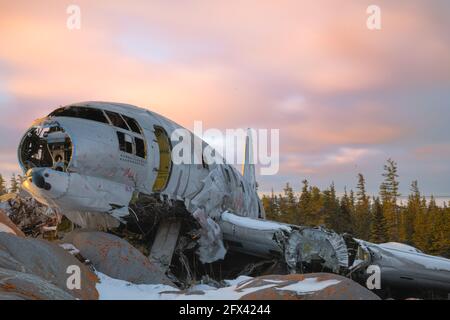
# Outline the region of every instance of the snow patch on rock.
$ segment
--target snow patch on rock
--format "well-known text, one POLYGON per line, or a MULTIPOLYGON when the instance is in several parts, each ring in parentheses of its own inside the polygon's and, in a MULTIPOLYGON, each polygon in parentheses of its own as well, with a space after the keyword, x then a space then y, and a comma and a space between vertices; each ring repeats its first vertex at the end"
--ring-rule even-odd
POLYGON ((330 286, 340 283, 340 281, 332 279, 330 280, 320 281, 316 278, 308 278, 303 280, 280 288, 275 288, 278 290, 288 291, 292 291, 299 295, 311 294, 317 291, 322 290, 330 286))

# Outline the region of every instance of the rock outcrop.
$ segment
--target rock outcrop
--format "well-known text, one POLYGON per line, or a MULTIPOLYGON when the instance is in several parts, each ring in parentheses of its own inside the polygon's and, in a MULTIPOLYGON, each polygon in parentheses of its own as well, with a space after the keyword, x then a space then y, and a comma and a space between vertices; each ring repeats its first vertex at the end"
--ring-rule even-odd
POLYGON ((62 248, 55 244, 44 240, 18 237, 9 233, 0 232, 0 268, 14 272, 23 273, 37 277, 48 283, 61 289, 74 298, 86 300, 98 299, 98 293, 95 286, 98 281, 97 277, 91 270, 62 248), (69 289, 67 285, 67 280, 71 275, 69 266, 77 266, 80 271, 80 289, 69 289))
POLYGON ((60 288, 45 280, 35 275, 6 269, 0 268, 0 300, 74 300, 74 297, 60 288))
POLYGON ((239 285, 236 290, 244 292, 249 290, 249 293, 242 296, 240 300, 381 300, 378 296, 352 280, 335 274, 325 273, 312 273, 310 274, 272 275, 257 277, 239 285))
POLYGON ((4 210, 0 209, 0 232, 9 232, 21 237, 25 237, 25 235, 9 218, 7 214, 4 210))
POLYGON ((82 256, 89 260, 97 270, 113 278, 128 281, 137 284, 159 284, 174 285, 160 269, 138 250, 126 241, 112 234, 96 231, 82 230, 76 230, 66 235, 63 241, 74 245, 80 252, 82 256))

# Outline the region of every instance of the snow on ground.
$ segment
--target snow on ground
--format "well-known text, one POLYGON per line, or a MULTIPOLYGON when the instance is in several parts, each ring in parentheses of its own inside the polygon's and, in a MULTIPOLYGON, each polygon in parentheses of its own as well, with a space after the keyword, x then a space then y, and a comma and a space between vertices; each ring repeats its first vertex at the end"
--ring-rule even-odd
POLYGON ((75 255, 79 254, 80 253, 79 249, 78 249, 72 244, 68 243, 64 243, 59 245, 61 247, 65 250, 69 252, 70 254, 75 255))
MULTIPOLYGON (((245 276, 241 276, 233 280, 225 280, 228 286, 217 289, 211 286, 203 284, 196 285, 188 290, 182 291, 167 285, 133 284, 129 282, 112 278, 104 274, 97 272, 100 282, 97 286, 100 300, 238 300, 243 296, 257 291, 278 286, 284 281, 277 280, 264 279, 260 286, 242 288, 253 278, 245 276), (200 289, 203 293, 199 292, 200 289)), ((310 278, 276 289, 281 290, 293 291, 299 294, 310 294, 340 282, 339 280, 335 280, 317 281, 317 278, 310 278)))
POLYGON ((291 228, 287 225, 280 223, 259 219, 250 218, 246 217, 238 216, 229 212, 224 212, 221 216, 222 220, 229 222, 235 225, 245 227, 251 229, 259 230, 263 231, 280 230, 291 231, 291 228))
POLYGON ((274 286, 274 284, 270 284, 254 288, 249 288, 245 289, 240 292, 234 291, 253 278, 242 276, 234 280, 226 280, 228 287, 217 289, 207 285, 197 285, 182 293, 180 290, 167 285, 161 285, 135 284, 125 281, 112 278, 104 274, 97 272, 100 282, 97 286, 100 300, 223 300, 236 300, 245 295, 255 291, 274 286), (205 294, 200 294, 198 290, 202 290, 205 294))
POLYGON ((330 286, 340 283, 340 281, 333 279, 322 281, 317 281, 317 278, 307 278, 303 280, 281 288, 277 288, 277 290, 281 290, 292 291, 296 292, 296 294, 301 295, 310 294, 314 292, 322 290, 330 286))
POLYGON ((165 285, 143 285, 145 284, 138 285, 130 283, 126 281, 115 279, 101 273, 97 272, 100 282, 96 287, 99 294, 99 299, 102 300, 161 300, 162 298, 159 292, 166 291, 174 291, 173 287, 165 285))

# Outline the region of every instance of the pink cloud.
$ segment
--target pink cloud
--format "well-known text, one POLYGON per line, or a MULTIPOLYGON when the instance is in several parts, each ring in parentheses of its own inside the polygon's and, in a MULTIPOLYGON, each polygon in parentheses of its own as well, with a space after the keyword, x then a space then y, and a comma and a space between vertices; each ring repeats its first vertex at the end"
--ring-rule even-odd
MULTIPOLYGON (((398 91, 408 96, 420 89, 450 83, 450 50, 445 28, 438 28, 434 18, 436 8, 424 2, 405 2, 379 1, 382 11, 382 30, 375 33, 366 29, 366 0, 343 4, 337 1, 290 1, 200 2, 135 1, 131 3, 112 1, 80 1, 82 13, 82 30, 70 32, 65 25, 67 3, 46 1, 2 3, 0 14, 0 66, 8 69, 7 75, 1 75, 2 89, 16 106, 25 101, 19 111, 3 108, 1 116, 12 119, 2 127, 24 128, 36 117, 44 115, 61 104, 87 100, 106 100, 130 103, 154 110, 190 128, 195 120, 202 120, 205 127, 229 128, 250 126, 281 129, 281 152, 286 155, 283 172, 300 172, 314 174, 323 169, 311 166, 312 162, 328 161, 343 165, 366 158, 369 151, 416 134, 414 124, 394 114, 397 101, 380 102, 384 93, 398 91), (146 53, 151 58, 160 45, 164 50, 162 59, 146 59, 146 53), (126 41, 131 35, 138 51, 126 41), (298 154, 306 156, 298 162, 298 154), (12 117, 15 112, 24 116, 12 117)), ((434 147, 416 150, 417 155, 446 150, 434 147)))

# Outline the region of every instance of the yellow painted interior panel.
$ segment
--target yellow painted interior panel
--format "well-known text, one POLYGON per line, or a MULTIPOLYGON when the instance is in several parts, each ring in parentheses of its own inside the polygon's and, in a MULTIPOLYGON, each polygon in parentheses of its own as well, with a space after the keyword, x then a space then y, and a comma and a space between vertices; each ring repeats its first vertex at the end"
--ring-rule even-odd
POLYGON ((171 149, 170 145, 169 138, 165 130, 159 127, 155 127, 155 134, 159 148, 160 162, 158 170, 158 174, 153 187, 153 192, 159 192, 163 190, 166 186, 170 176, 171 166, 171 149))

